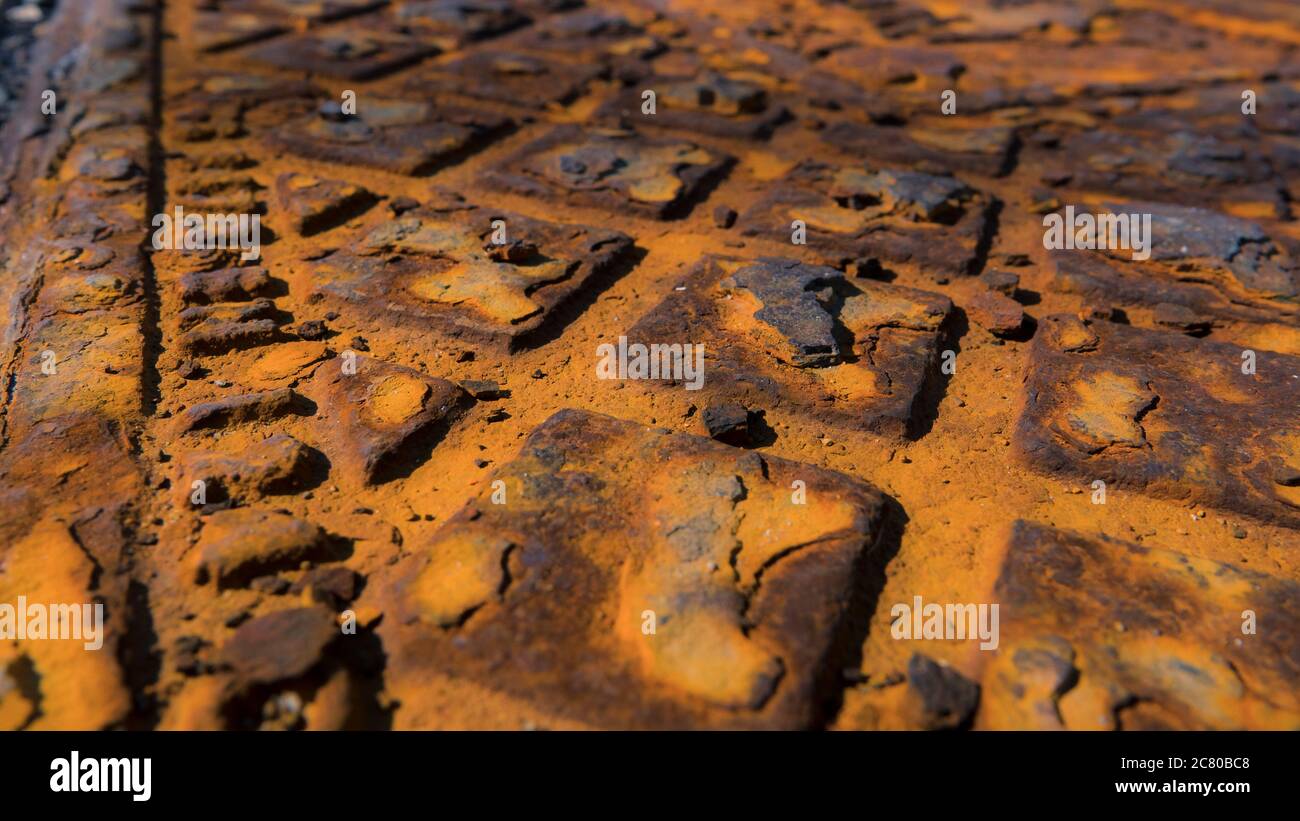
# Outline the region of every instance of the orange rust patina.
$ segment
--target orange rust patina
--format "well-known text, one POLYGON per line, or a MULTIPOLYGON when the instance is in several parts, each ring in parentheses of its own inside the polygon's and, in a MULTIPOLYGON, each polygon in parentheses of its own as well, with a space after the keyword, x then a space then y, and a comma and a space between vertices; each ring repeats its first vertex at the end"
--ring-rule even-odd
POLYGON ((1285 2, 714 1, 171 0, 62 2, 25 41, 25 82, 0 109, 0 606, 17 600, 104 604, 104 646, 0 636, 0 728, 1300 728, 1300 275, 1296 141, 1300 136, 1300 14, 1285 2), (1044 216, 1078 212, 1150 215, 1149 252, 1044 246, 1044 216), (177 212, 260 217, 260 257, 242 248, 154 244, 154 215, 177 212), (669 366, 642 380, 597 370, 602 346, 679 346, 704 364, 699 384, 669 366), (998 609, 996 641, 952 635, 941 619, 917 635, 892 628, 912 604, 998 609), (58 111, 42 113, 40 92, 58 64, 58 111))

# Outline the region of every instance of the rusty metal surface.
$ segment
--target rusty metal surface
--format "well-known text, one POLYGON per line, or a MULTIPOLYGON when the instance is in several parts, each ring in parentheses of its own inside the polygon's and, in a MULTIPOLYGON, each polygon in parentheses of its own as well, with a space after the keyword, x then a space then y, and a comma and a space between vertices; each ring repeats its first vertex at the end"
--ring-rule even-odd
POLYGON ((0 729, 689 728, 1300 728, 1300 261, 1293 201, 1300 195, 1300 13, 1289 3, 937 0, 87 0, 4 7, 0 152, 0 729), (23 601, 104 606, 100 648, 69 638, 12 635, 4 606, 23 601), (1136 216, 1122 248, 1050 242, 1051 219, 1136 216), (230 217, 228 242, 190 246, 184 215, 230 217), (952 612, 998 613, 992 636, 952 635, 952 612))

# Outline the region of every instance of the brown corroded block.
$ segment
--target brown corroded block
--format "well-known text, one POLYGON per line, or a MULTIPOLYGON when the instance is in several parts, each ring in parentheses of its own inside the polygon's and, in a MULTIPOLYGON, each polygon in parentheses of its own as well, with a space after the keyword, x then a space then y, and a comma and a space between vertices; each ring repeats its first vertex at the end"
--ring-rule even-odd
POLYGON ((454 94, 506 105, 518 105, 538 109, 569 103, 582 94, 590 82, 604 71, 599 65, 576 65, 533 54, 494 49, 490 51, 475 52, 414 74, 404 85, 405 92, 411 95, 454 94))
MULTIPOLYGON (((1259 224, 1206 209, 1149 202, 1106 202, 1106 212, 1151 217, 1150 258, 1170 272, 1175 271, 1184 276, 1193 270, 1203 278, 1216 277, 1222 290, 1240 299, 1251 298, 1257 301, 1282 300, 1293 301, 1300 292, 1300 267, 1291 248, 1292 243, 1273 240, 1259 224)), ((1123 248, 1107 251, 1112 257, 1133 258, 1133 252, 1123 248)), ((1295 310, 1293 305, 1284 305, 1279 308, 1295 310)))
POLYGON ((287 386, 273 390, 228 396, 188 407, 175 423, 175 434, 181 434, 201 430, 222 429, 246 425, 264 426, 274 420, 298 413, 306 413, 310 410, 303 398, 287 386))
POLYGON ((1300 644, 1292 627, 1300 618, 1300 584, 1237 566, 1110 539, 1090 537, 1024 521, 1014 522, 994 594, 1002 612, 1000 645, 984 672, 979 725, 987 728, 1098 729, 1295 729, 1300 727, 1300 702, 1294 684, 1300 674, 1300 644), (1257 616, 1253 633, 1243 629, 1245 610, 1257 616))
POLYGON ((624 130, 585 131, 575 126, 561 126, 507 158, 498 170, 485 175, 488 182, 502 185, 513 192, 591 208, 626 210, 659 220, 682 216, 734 163, 729 155, 682 140, 646 138, 624 130))
POLYGON ((223 139, 242 137, 253 131, 259 132, 282 125, 285 119, 300 117, 314 106, 321 93, 316 87, 302 80, 287 80, 263 75, 222 73, 214 76, 199 76, 183 84, 169 97, 165 116, 169 136, 180 143, 193 144, 211 144, 223 139))
POLYGON ((348 165, 363 165, 405 175, 426 175, 458 162, 478 151, 510 130, 513 120, 503 115, 452 106, 444 106, 417 99, 409 100, 372 98, 353 115, 342 114, 337 103, 325 103, 317 112, 291 121, 267 133, 266 139, 273 148, 287 150, 306 159, 348 165))
POLYGON ((429 437, 441 435, 472 401, 460 387, 446 380, 430 377, 416 371, 357 355, 352 361, 341 359, 318 367, 310 383, 304 389, 320 408, 318 417, 326 437, 324 450, 337 467, 357 484, 371 484, 383 481, 402 468, 402 462, 416 459, 422 446, 428 451, 429 437))
POLYGON ((528 24, 530 20, 519 3, 502 3, 491 0, 400 0, 388 10, 392 18, 399 26, 408 28, 443 45, 446 51, 474 41, 499 35, 528 24))
POLYGON ((102 729, 123 727, 132 710, 132 694, 118 653, 129 624, 128 578, 116 571, 128 554, 130 538, 126 525, 131 501, 143 488, 141 476, 130 455, 130 444, 120 425, 91 413, 70 413, 40 421, 0 454, 0 504, 6 513, 0 520, 0 602, 18 607, 20 595, 33 604, 77 606, 79 626, 92 624, 81 605, 101 605, 102 626, 96 647, 89 633, 40 640, 38 636, 0 641, 0 676, 8 685, 29 675, 34 686, 6 687, 0 693, 0 729, 102 729))
POLYGON ((328 22, 378 8, 385 5, 386 0, 235 0, 236 3, 254 8, 269 14, 283 15, 287 18, 315 23, 328 22))
POLYGON ((944 322, 953 308, 950 299, 938 294, 850 276, 833 268, 774 258, 751 260, 709 256, 698 263, 669 295, 627 332, 628 344, 703 344, 705 373, 698 395, 708 402, 736 401, 752 407, 783 407, 891 436, 904 437, 915 428, 919 401, 937 375, 944 322))
POLYGON ((231 15, 240 13, 257 15, 297 27, 306 24, 317 24, 336 20, 382 7, 388 0, 202 0, 197 5, 206 10, 231 15))
POLYGON ((1025 388, 1025 404, 1014 436, 1018 452, 1031 467, 1076 480, 1103 480, 1109 485, 1244 513, 1268 522, 1300 528, 1300 493, 1295 478, 1300 467, 1300 409, 1295 400, 1300 374, 1300 359, 1263 351, 1253 352, 1256 372, 1247 374, 1243 348, 1168 332, 1142 330, 1108 322, 1084 323, 1075 317, 1057 315, 1044 319, 1034 340, 1025 388))
POLYGON ((270 300, 255 300, 251 304, 230 306, 218 305, 194 306, 182 312, 181 323, 186 329, 177 342, 179 349, 186 354, 208 355, 272 344, 280 339, 278 324, 274 319, 274 307, 270 300))
POLYGON ((1179 278, 1174 270, 1152 265, 1127 264, 1121 260, 1108 260, 1103 255, 1056 250, 1052 255, 1053 289, 1061 293, 1081 295, 1095 304, 1131 307, 1152 307, 1162 304, 1177 305, 1212 323, 1260 323, 1282 318, 1295 309, 1280 301, 1251 300, 1244 294, 1233 294, 1225 281, 1204 270, 1205 276, 1193 279, 1179 278))
POLYGON ((925 45, 902 45, 891 43, 864 45, 845 43, 831 53, 820 65, 823 69, 877 92, 892 92, 917 108, 923 105, 933 111, 936 90, 948 88, 968 70, 964 60, 950 49, 925 45), (922 103, 922 92, 927 92, 922 103))
POLYGON ((624 10, 584 7, 566 14, 552 16, 539 21, 534 25, 508 36, 508 47, 541 54, 583 65, 629 71, 636 77, 648 72, 648 60, 663 53, 667 49, 662 39, 652 32, 648 24, 653 22, 652 13, 645 9, 624 10))
POLYGON ((1008 126, 993 124, 954 124, 942 120, 935 121, 915 120, 906 125, 863 123, 845 120, 830 125, 822 133, 822 139, 828 144, 855 157, 864 157, 874 164, 893 165, 919 170, 974 173, 984 176, 1003 176, 1014 168, 1019 139, 1014 129, 1008 126))
POLYGON ((1106 310, 1122 309, 1132 325, 1176 329, 1199 337, 1211 332, 1216 340, 1237 342, 1246 347, 1293 355, 1300 354, 1300 308, 1290 302, 1247 292, 1224 270, 1208 266, 1198 267, 1196 276, 1188 277, 1180 264, 1140 263, 1109 259, 1100 254, 1053 251, 1051 288, 1058 293, 1078 297, 1085 305, 1106 310))
POLYGON ((878 538, 884 498, 872 486, 838 473, 580 410, 558 412, 530 435, 518 457, 496 473, 504 485, 504 503, 493 504, 489 487, 422 546, 392 592, 401 615, 383 626, 390 653, 389 682, 418 714, 435 708, 436 689, 422 695, 420 681, 434 670, 525 701, 557 719, 598 727, 804 727, 815 723, 840 671, 837 662, 861 599, 861 572, 878 538), (796 480, 806 487, 805 504, 790 492, 796 480))
POLYGON ((180 504, 190 503, 193 483, 202 480, 207 504, 229 501, 242 504, 254 501, 263 495, 293 492, 302 486, 313 456, 312 450, 288 434, 275 434, 237 453, 226 453, 200 450, 188 452, 177 461, 176 482, 180 504))
MULTIPOLYGON (((1123 196, 1192 206, 1239 201, 1264 203, 1280 217, 1286 214, 1285 184, 1265 152, 1250 150, 1255 140, 1242 140, 1235 121, 1227 128, 1204 123, 1178 123, 1178 116, 1169 111, 1145 110, 1122 116, 1111 127, 1082 130, 1064 136, 1060 151, 1052 153, 1053 169, 1070 176, 1069 187, 1087 191, 1105 191, 1111 196, 1123 196)), ((1241 92, 1199 109, 1205 115, 1230 112, 1239 123, 1241 92)))
POLYGON ((392 73, 440 52, 438 45, 396 30, 368 26, 366 30, 334 30, 323 32, 302 32, 250 49, 246 55, 251 60, 285 70, 358 81, 371 80, 392 73))
POLYGON ((1282 353, 1300 353, 1300 308, 1295 299, 1300 290, 1300 265, 1296 261, 1292 241, 1272 238, 1261 224, 1208 209, 1139 201, 1103 204, 1095 212, 1144 220, 1150 216, 1149 259, 1143 259, 1131 249, 1119 248, 1092 253, 1078 250, 1058 250, 1051 252, 1055 274, 1052 284, 1057 291, 1083 296, 1092 305, 1122 306, 1142 318, 1150 311, 1150 324, 1181 329, 1192 334, 1223 331, 1223 336, 1282 353))
POLYGON ((200 52, 218 52, 274 37, 287 31, 286 21, 274 17, 244 11, 200 11, 194 15, 190 31, 190 38, 200 52))
POLYGON ((42 422, 71 413, 92 413, 115 419, 131 419, 140 409, 141 352, 142 340, 138 329, 143 307, 134 305, 106 311, 92 311, 60 317, 51 316, 34 323, 28 332, 29 352, 10 389, 15 401, 10 410, 9 422, 12 435, 23 435, 42 422))
POLYGON ((767 189, 767 193, 740 217, 741 233, 788 243, 794 220, 803 221, 809 250, 827 264, 853 263, 873 269, 901 269, 940 279, 972 273, 991 236, 993 200, 955 178, 897 169, 831 165, 810 161, 800 164, 767 189))
POLYGON ((768 89, 754 82, 711 71, 705 71, 696 76, 655 76, 639 80, 636 87, 626 89, 596 111, 596 117, 612 125, 629 124, 651 128, 664 128, 691 134, 702 134, 741 139, 766 139, 790 116, 785 107, 770 99, 768 89), (653 114, 644 112, 642 88, 656 91, 656 105, 653 114))
MULTIPOLYGON (((54 516, 47 516, 0 549, 0 598, 9 608, 27 603, 52 608, 69 606, 78 627, 94 625, 92 608, 96 602, 101 609, 97 647, 88 631, 62 637, 31 633, 15 642, 12 631, 0 645, 0 671, 6 684, 30 677, 36 687, 6 687, 0 694, 0 730, 110 729, 122 726, 131 708, 131 697, 115 652, 126 628, 124 586, 117 581, 99 585, 100 568, 84 546, 84 524, 74 527, 54 516)), ((121 533, 114 534, 120 546, 121 533)))
POLYGON ((326 536, 320 528, 310 522, 281 513, 244 508, 217 511, 206 518, 200 538, 195 547, 195 581, 201 585, 213 580, 218 588, 246 585, 252 578, 282 569, 292 569, 305 561, 328 558, 326 536))
POLYGON ((314 291, 341 310, 424 330, 432 327, 451 337, 462 337, 511 349, 527 345, 530 337, 556 319, 557 309, 615 274, 632 249, 632 240, 622 232, 550 222, 445 198, 438 202, 374 224, 358 241, 319 262, 314 291))
POLYGON ((329 229, 363 212, 375 202, 375 196, 362 186, 334 179, 324 179, 310 175, 290 172, 277 177, 274 189, 278 207, 285 213, 287 221, 292 229, 305 236, 329 229))

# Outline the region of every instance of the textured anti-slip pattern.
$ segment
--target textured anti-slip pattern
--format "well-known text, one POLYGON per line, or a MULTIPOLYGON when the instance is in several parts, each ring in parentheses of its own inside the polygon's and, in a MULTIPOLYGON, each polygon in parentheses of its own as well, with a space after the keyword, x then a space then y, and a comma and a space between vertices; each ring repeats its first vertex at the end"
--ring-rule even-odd
POLYGON ((1300 728, 1300 227, 1300 10, 1281 0, 1002 2, 998 0, 4 0, 0 132, 0 729, 685 728, 1300 728), (103 606, 102 645, 14 633, 18 602, 103 606), (188 246, 185 215, 229 217, 231 247, 188 246), (1094 249, 1074 240, 1077 215, 1124 227, 1131 244, 1094 249))

